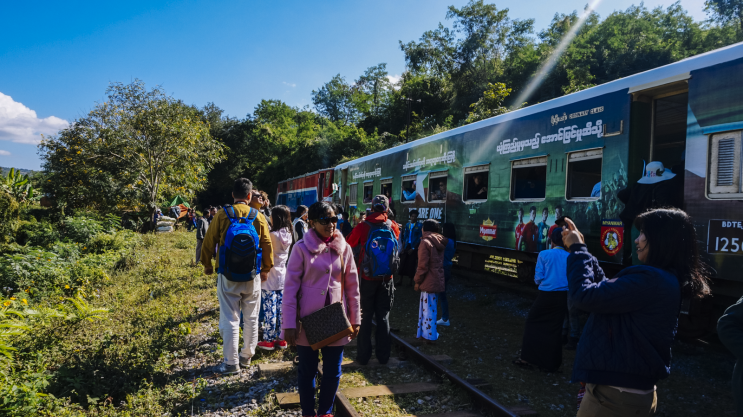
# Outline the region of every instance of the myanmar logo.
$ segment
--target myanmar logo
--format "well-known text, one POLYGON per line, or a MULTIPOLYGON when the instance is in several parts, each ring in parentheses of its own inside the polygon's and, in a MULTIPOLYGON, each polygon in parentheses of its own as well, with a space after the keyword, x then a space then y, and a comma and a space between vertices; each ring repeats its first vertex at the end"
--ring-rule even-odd
POLYGON ((601 247, 608 255, 613 256, 617 254, 621 249, 623 245, 623 235, 624 229, 621 220, 615 219, 602 219, 601 236, 601 247))
POLYGON ((483 223, 480 227, 479 232, 479 236, 486 241, 490 241, 497 237, 497 225, 494 225, 494 222, 488 218, 487 220, 483 221, 483 223))

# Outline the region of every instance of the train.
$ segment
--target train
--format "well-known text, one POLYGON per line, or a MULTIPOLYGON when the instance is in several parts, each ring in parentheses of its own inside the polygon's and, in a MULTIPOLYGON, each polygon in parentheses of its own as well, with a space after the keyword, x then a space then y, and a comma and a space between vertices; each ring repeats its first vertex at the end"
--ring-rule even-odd
POLYGON ((345 205, 353 220, 370 206, 372 195, 388 194, 398 222, 405 224, 410 210, 418 209, 420 219, 430 218, 455 224, 458 236, 457 267, 475 274, 488 272, 529 283, 533 278, 533 267, 539 252, 547 248, 547 231, 560 215, 569 215, 586 237, 588 248, 611 274, 638 262, 633 241, 639 233, 630 221, 619 219, 626 207, 619 195, 639 184, 660 180, 648 175, 648 166, 664 165, 657 174, 676 187, 679 206, 692 216, 698 235, 700 252, 711 274, 713 295, 705 300, 684 300, 679 324, 691 334, 710 331, 724 308, 743 295, 743 123, 743 42, 534 105, 423 138, 279 184, 279 201, 311 203, 321 198, 345 205))
POLYGON ((338 185, 333 182, 334 174, 334 168, 325 168, 281 181, 278 183, 276 197, 276 204, 287 206, 294 213, 300 205, 304 205, 308 207, 315 202, 325 200, 332 200, 334 193, 337 193, 338 185))

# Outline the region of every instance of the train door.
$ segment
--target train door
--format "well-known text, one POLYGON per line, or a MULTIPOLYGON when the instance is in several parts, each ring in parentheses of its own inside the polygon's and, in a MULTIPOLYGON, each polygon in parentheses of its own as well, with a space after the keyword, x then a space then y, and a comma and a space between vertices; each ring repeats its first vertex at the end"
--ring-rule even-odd
POLYGON ((318 183, 318 196, 317 201, 323 201, 324 196, 325 182, 325 177, 326 173, 325 172, 321 172, 320 174, 319 172, 318 183))

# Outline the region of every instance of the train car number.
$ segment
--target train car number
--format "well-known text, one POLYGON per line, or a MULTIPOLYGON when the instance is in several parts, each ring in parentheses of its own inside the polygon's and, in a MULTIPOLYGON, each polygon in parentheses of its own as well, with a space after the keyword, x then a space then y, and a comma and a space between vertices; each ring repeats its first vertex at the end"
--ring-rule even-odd
POLYGON ((709 220, 707 250, 708 254, 735 255, 743 255, 743 221, 723 220, 709 220))

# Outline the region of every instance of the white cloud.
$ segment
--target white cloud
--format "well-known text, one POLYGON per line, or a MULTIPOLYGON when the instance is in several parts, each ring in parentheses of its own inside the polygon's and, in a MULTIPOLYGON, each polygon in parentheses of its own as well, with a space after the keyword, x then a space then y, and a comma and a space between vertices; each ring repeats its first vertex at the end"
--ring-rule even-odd
POLYGON ((399 83, 401 79, 401 75, 388 75, 387 77, 388 79, 393 85, 399 83))
POLYGON ((294 83, 281 82, 285 85, 293 88, 296 87, 296 84, 294 83))
POLYGON ((0 150, 0 156, 9 156, 12 154, 9 152, 4 150, 0 150))
POLYGON ((53 116, 41 119, 37 116, 36 112, 30 109, 21 103, 14 101, 10 96, 0 93, 0 140, 6 140, 19 143, 34 144, 38 144, 41 140, 41 134, 50 135, 57 134, 59 130, 66 128, 69 123, 63 119, 53 116))

